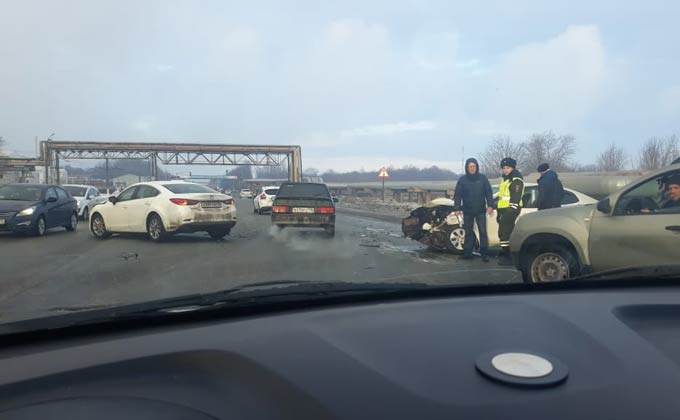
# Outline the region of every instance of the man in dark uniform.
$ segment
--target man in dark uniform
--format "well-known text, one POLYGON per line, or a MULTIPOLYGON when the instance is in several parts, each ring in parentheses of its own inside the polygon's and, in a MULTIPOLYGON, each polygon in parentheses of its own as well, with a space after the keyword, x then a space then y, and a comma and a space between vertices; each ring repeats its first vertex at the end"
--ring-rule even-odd
POLYGON ((491 215, 493 211, 493 195, 491 186, 486 176, 479 173, 479 166, 476 159, 471 158, 466 161, 465 166, 466 175, 457 180, 454 197, 456 214, 458 216, 463 215, 463 225, 465 232, 464 252, 463 259, 471 259, 474 245, 474 224, 477 223, 480 247, 480 253, 483 261, 488 263, 488 246, 487 225, 486 221, 487 213, 491 215))
POLYGON ((498 203, 497 207, 498 215, 497 219, 499 226, 499 237, 501 249, 501 253, 499 256, 499 264, 504 265, 511 265, 512 261, 510 255, 510 237, 515 225, 516 220, 521 211, 522 203, 522 199, 524 192, 524 183, 522 174, 516 168, 517 163, 515 159, 511 158, 504 158, 500 164, 503 175, 503 180, 499 187, 498 203))
POLYGON ((537 182, 538 184, 538 202, 537 209, 541 210, 561 207, 562 199, 564 192, 563 186, 556 173, 551 169, 547 163, 544 163, 538 166, 537 170, 541 175, 537 182))

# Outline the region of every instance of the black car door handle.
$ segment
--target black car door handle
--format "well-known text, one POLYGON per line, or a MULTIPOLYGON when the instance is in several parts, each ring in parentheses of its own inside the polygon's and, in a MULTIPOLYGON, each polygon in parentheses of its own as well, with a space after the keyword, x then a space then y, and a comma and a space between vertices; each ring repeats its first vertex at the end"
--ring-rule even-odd
POLYGON ((680 226, 678 225, 673 225, 671 226, 666 226, 666 228, 664 229, 675 232, 680 232, 680 226))

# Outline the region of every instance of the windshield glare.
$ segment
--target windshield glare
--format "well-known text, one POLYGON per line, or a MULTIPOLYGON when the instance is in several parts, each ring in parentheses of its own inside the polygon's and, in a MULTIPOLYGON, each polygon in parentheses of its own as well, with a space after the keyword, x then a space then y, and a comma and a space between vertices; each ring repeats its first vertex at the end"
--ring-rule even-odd
POLYGON ((663 278, 670 278, 679 259, 680 229, 680 2, 651 0, 645 2, 396 0, 324 2, 315 1, 195 2, 70 0, 67 7, 46 0, 3 1, 0 39, 0 326, 16 320, 55 316, 263 284, 256 293, 273 293, 276 282, 299 282, 322 289, 338 283, 379 287, 418 285, 425 287, 566 284, 589 273, 614 273, 605 277, 656 275, 644 267, 668 267, 663 278))

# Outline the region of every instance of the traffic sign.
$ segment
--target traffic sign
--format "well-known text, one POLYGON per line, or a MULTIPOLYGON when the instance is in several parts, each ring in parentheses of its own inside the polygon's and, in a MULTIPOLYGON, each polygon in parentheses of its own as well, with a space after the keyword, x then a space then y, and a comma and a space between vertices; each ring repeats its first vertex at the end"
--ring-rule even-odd
POLYGON ((388 171, 387 173, 387 168, 383 166, 380 171, 378 175, 379 178, 388 178, 389 176, 388 171))

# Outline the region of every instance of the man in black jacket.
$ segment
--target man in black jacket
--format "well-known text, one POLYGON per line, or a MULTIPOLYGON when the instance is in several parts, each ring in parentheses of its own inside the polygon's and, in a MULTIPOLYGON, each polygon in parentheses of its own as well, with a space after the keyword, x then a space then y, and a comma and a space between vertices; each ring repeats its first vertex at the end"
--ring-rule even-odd
POLYGON ((564 191, 563 186, 556 173, 552 169, 551 170, 546 162, 538 166, 537 170, 541 175, 537 182, 538 182, 538 210, 541 210, 561 207, 561 204, 564 191))
POLYGON ((458 216, 463 215, 463 226, 465 230, 464 255, 463 259, 471 259, 474 246, 474 224, 476 221, 479 234, 480 251, 483 261, 488 262, 488 241, 486 217, 485 212, 491 215, 493 211, 493 195, 491 186, 486 176, 479 173, 479 166, 476 159, 471 158, 466 161, 465 166, 466 174, 457 181, 454 197, 456 214, 458 216))

